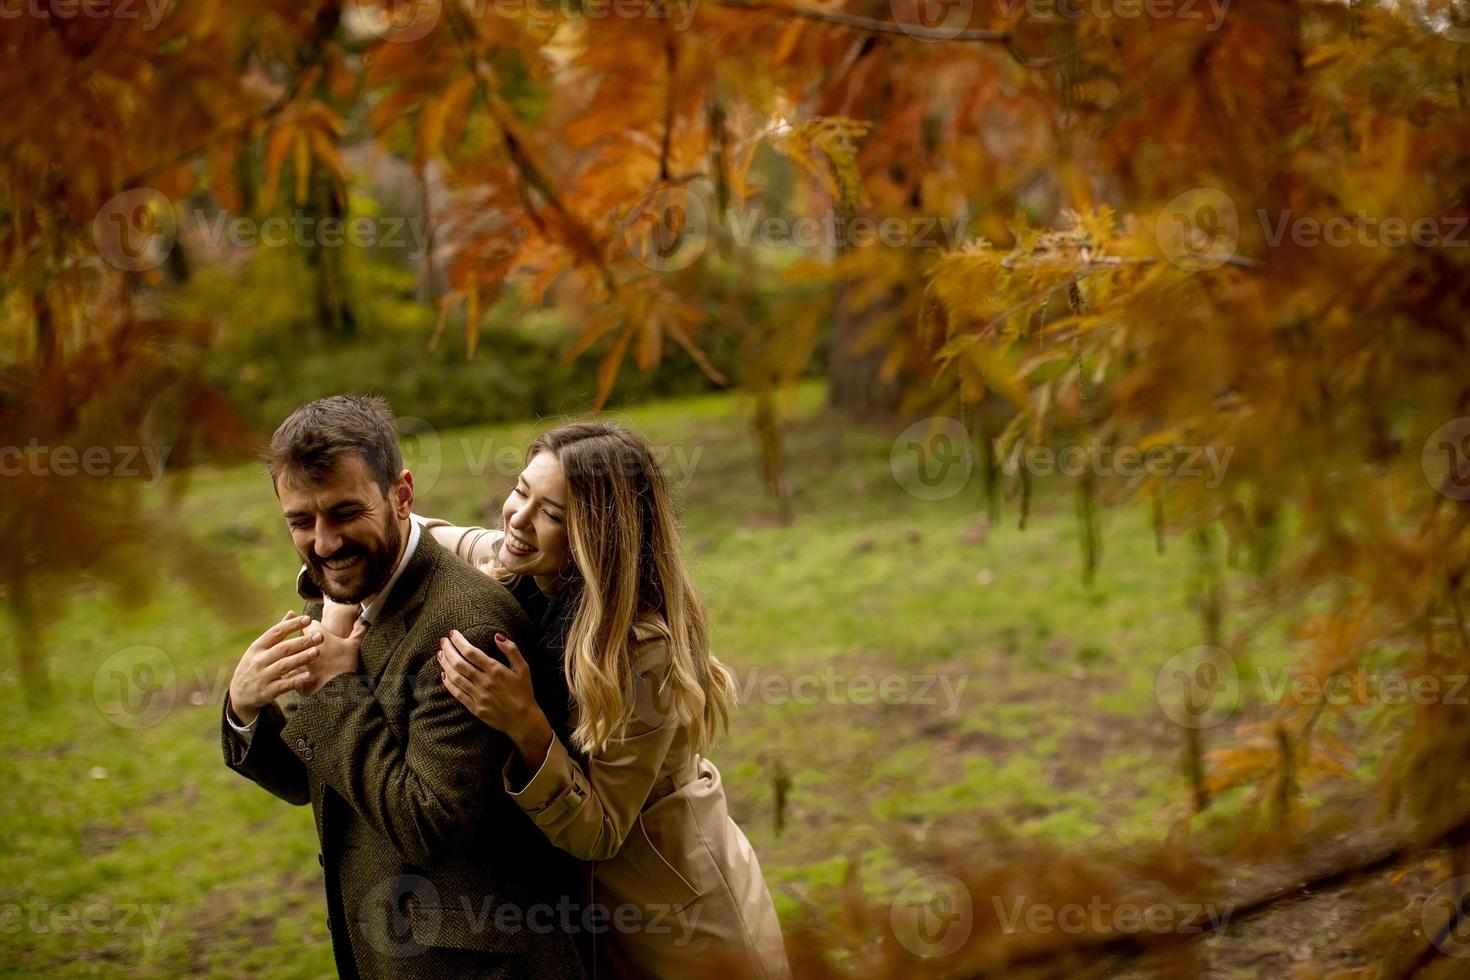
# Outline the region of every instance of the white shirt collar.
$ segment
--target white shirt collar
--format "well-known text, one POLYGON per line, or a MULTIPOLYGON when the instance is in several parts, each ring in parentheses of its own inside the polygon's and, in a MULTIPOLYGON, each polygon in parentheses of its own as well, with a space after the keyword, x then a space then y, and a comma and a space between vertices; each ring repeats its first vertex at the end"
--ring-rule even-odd
POLYGON ((373 624, 384 602, 399 579, 419 544, 421 533, 420 519, 415 515, 411 515, 410 522, 411 527, 404 551, 392 575, 384 587, 377 593, 362 602, 360 618, 368 625, 373 624))

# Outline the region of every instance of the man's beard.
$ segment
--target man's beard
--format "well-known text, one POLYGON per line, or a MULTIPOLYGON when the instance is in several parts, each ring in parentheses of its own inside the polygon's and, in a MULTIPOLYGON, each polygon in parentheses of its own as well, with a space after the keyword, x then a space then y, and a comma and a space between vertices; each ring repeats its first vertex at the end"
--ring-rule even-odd
POLYGON ((390 511, 382 534, 370 547, 347 541, 335 554, 322 558, 314 550, 303 556, 309 578, 326 597, 340 604, 359 603, 380 591, 387 583, 395 568, 402 540, 402 532, 397 519, 390 511), (341 587, 333 583, 325 564, 327 560, 351 558, 361 556, 362 560, 354 570, 356 574, 351 583, 341 587))

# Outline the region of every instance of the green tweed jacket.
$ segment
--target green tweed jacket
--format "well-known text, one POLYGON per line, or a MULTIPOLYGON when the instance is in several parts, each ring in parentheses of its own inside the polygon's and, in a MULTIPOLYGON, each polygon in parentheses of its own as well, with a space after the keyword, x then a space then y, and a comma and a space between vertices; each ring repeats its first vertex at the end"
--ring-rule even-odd
MULTIPOLYGON (((425 533, 361 645, 361 672, 334 677, 312 695, 261 711, 248 747, 221 717, 225 764, 293 805, 312 804, 319 838, 334 956, 341 977, 448 978, 583 977, 574 932, 585 904, 581 866, 552 845, 504 791, 500 773, 512 748, 506 737, 480 722, 443 688, 435 655, 439 638, 456 628, 481 649, 494 652, 493 634, 501 631, 529 651, 535 643, 527 616, 503 586, 458 560, 425 533)), ((320 617, 319 602, 307 610, 320 617)))

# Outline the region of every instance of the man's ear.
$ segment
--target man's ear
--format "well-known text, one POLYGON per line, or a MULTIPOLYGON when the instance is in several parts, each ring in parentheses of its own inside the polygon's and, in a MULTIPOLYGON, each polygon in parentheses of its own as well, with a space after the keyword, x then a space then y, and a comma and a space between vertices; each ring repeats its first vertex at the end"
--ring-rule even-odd
POLYGON ((394 513, 398 519, 407 519, 412 512, 414 500, 413 478, 411 472, 405 468, 398 476, 391 490, 391 501, 394 513))

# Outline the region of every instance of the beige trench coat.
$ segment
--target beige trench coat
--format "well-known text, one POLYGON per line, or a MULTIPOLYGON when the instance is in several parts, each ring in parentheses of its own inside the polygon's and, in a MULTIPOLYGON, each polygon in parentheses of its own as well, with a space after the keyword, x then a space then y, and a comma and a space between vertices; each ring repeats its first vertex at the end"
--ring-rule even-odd
MULTIPOLYGON (((752 846, 728 813, 719 769, 692 749, 685 728, 644 697, 628 734, 579 764, 556 737, 540 769, 527 779, 513 758, 501 773, 507 791, 554 845, 593 865, 593 905, 605 907, 608 943, 599 943, 618 976, 672 978, 716 975, 734 978, 782 978, 790 976, 777 916, 752 846)), ((427 519, 424 528, 468 563, 488 572, 503 532, 454 526, 427 519)), ((657 677, 668 652, 659 624, 640 624, 634 631, 634 658, 641 677, 657 677)))

